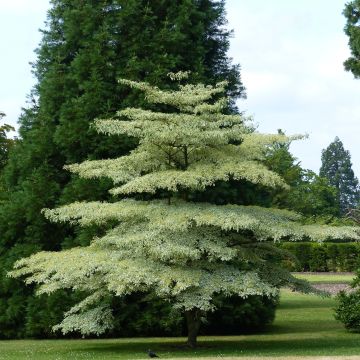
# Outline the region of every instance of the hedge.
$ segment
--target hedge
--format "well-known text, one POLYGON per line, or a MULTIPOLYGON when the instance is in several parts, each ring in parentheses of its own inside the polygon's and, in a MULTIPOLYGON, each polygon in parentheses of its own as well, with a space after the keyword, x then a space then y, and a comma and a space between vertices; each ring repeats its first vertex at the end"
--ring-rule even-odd
POLYGON ((297 261, 291 259, 282 261, 284 266, 291 271, 302 271, 325 272, 331 271, 338 272, 353 272, 360 268, 360 243, 321 243, 301 242, 297 243, 293 242, 287 242, 279 245, 282 249, 286 249, 296 257, 297 261))

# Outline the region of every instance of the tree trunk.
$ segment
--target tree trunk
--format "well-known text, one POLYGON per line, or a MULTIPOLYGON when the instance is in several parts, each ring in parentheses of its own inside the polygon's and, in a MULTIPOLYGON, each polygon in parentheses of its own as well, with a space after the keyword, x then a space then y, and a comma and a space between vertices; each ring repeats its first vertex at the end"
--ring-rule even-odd
POLYGON ((197 344, 197 338, 201 323, 201 311, 198 309, 191 309, 193 310, 186 311, 185 314, 186 319, 187 323, 188 335, 187 345, 191 348, 196 348, 197 344))

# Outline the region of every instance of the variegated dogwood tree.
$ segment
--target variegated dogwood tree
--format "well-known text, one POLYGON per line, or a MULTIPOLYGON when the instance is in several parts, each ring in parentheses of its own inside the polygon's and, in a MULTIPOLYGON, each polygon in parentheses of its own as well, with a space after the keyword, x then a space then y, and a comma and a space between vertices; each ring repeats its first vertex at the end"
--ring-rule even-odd
POLYGON ((69 222, 83 226, 111 223, 109 230, 102 236, 94 239, 90 245, 56 252, 41 252, 18 261, 10 275, 16 277, 25 276, 26 282, 38 284, 38 293, 51 293, 59 289, 69 288, 83 292, 86 298, 66 313, 64 319, 55 329, 61 329, 64 333, 75 330, 87 334, 93 333, 100 334, 112 326, 113 317, 108 300, 114 296, 122 296, 135 292, 152 293, 169 301, 184 312, 188 327, 188 346, 195 347, 202 316, 215 307, 212 300, 216 294, 235 295, 245 298, 252 295, 276 296, 281 285, 310 292, 306 283, 296 279, 270 259, 281 251, 273 243, 282 239, 291 240, 308 239, 320 241, 332 238, 359 238, 353 228, 302 225, 300 216, 290 211, 253 206, 217 205, 190 201, 189 194, 213 186, 217 181, 242 180, 268 187, 288 187, 276 173, 268 170, 262 163, 266 148, 276 142, 286 142, 290 139, 283 134, 271 135, 255 132, 250 122, 239 115, 228 115, 223 111, 227 108, 226 83, 221 82, 213 86, 180 84, 186 73, 178 73, 169 75, 175 81, 179 81, 177 90, 162 90, 145 83, 120 80, 123 84, 142 91, 153 108, 167 109, 168 113, 131 107, 118 112, 114 118, 96 120, 94 125, 99 132, 110 135, 125 134, 139 139, 138 147, 128 155, 113 159, 89 161, 68 166, 68 170, 85 178, 110 177, 113 181, 114 202, 78 202, 55 209, 43 211, 46 217, 54 222, 69 222))

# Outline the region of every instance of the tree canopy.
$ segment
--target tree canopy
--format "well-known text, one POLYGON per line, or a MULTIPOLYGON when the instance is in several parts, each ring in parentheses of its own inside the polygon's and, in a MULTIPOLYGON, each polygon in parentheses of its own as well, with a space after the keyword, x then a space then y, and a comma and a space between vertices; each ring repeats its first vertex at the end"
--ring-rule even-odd
POLYGON ((355 78, 360 78, 360 0, 354 0, 346 3, 343 13, 346 18, 346 24, 344 30, 346 34, 349 38, 349 44, 351 55, 344 63, 345 69, 352 72, 355 78))
POLYGON ((37 82, 30 94, 30 101, 19 120, 20 139, 4 170, 5 198, 0 207, 0 337, 34 337, 55 336, 47 331, 50 321, 59 317, 65 307, 72 301, 66 293, 47 298, 34 298, 31 290, 24 287, 21 283, 6 277, 6 273, 17 259, 40 250, 57 250, 82 244, 86 245, 98 229, 72 229, 66 224, 62 225, 49 223, 40 212, 43 207, 53 207, 79 200, 105 200, 109 198, 107 191, 110 185, 108 180, 88 180, 72 176, 63 169, 63 165, 90 159, 99 159, 127 154, 136 144, 134 138, 126 136, 100 136, 89 124, 97 117, 111 117, 120 108, 144 105, 143 95, 116 82, 119 77, 148 81, 164 88, 171 88, 174 84, 165 76, 169 71, 190 70, 193 81, 214 83, 224 79, 228 81, 227 92, 231 99, 227 112, 236 111, 235 99, 246 95, 240 76, 240 69, 227 55, 230 33, 226 27, 225 8, 224 1, 206 0, 175 1, 121 0, 88 1, 76 0, 52 0, 33 69, 37 82))
POLYGON ((95 120, 94 127, 98 132, 109 136, 126 134, 138 139, 138 146, 127 155, 113 159, 91 160, 67 166, 68 170, 85 178, 109 177, 115 185, 109 192, 115 197, 112 202, 77 202, 44 212, 47 218, 55 222, 68 222, 85 226, 111 224, 102 235, 95 237, 89 245, 56 252, 40 252, 17 262, 11 276, 25 276, 27 283, 37 283, 39 293, 49 293, 66 288, 82 291, 87 297, 66 313, 63 321, 54 328, 65 332, 77 330, 85 334, 102 332, 111 327, 113 321, 109 298, 137 292, 150 292, 169 301, 184 312, 188 326, 188 344, 194 348, 202 315, 214 308, 213 298, 216 294, 235 295, 245 298, 251 295, 276 296, 279 286, 287 286, 305 291, 311 290, 307 285, 276 265, 271 255, 282 251, 272 245, 274 241, 303 239, 320 240, 358 237, 355 229, 348 227, 335 228, 315 225, 300 225, 300 216, 289 211, 256 206, 218 205, 188 200, 192 191, 201 191, 221 180, 240 179, 271 188, 287 186, 282 178, 262 164, 267 147, 276 142, 286 142, 290 139, 283 134, 269 135, 255 132, 244 116, 225 114, 229 101, 225 95, 227 82, 220 82, 215 85, 181 84, 187 73, 170 73, 170 78, 179 84, 176 90, 163 90, 144 82, 120 80, 121 84, 143 93, 146 101, 159 109, 129 108, 118 111, 115 117, 95 120))
MULTIPOLYGON (((7 137, 7 134, 12 131, 15 131, 14 127, 8 124, 4 124, 0 126, 0 170, 2 170, 5 166, 7 162, 9 156, 9 152, 15 143, 15 140, 7 137)), ((6 116, 5 113, 4 113, 0 111, 0 121, 6 116)))
POLYGON ((356 207, 358 205, 360 197, 359 187, 359 183, 352 169, 351 157, 349 151, 345 150, 343 144, 337 136, 332 143, 327 148, 323 150, 321 159, 322 163, 320 170, 320 176, 327 178, 330 184, 336 188, 337 192, 337 200, 340 211, 342 215, 346 213, 348 209, 356 207))
MULTIPOLYGON (((337 195, 337 189, 329 183, 328 179, 317 175, 313 171, 301 168, 301 162, 290 153, 290 141, 286 143, 276 143, 268 147, 265 158, 265 163, 269 169, 279 174, 289 186, 289 189, 275 189, 262 191, 262 198, 268 200, 265 204, 275 207, 291 209, 304 215, 313 221, 322 217, 336 217, 340 216, 337 195)), ((279 134, 285 134, 281 130, 277 130, 279 134)))

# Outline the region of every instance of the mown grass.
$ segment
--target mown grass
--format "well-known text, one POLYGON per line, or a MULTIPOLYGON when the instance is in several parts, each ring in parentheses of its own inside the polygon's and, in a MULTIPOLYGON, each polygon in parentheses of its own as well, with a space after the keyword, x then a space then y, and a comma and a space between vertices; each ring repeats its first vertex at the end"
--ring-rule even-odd
POLYGON ((0 360, 71 360, 86 359, 90 360, 131 359, 147 359, 145 351, 150 348, 158 353, 161 358, 176 359, 184 358, 189 359, 200 357, 204 360, 217 359, 224 357, 244 360, 249 357, 260 359, 265 356, 268 360, 283 357, 290 360, 294 356, 308 356, 310 360, 316 356, 345 356, 340 359, 347 359, 351 354, 360 360, 360 334, 347 333, 339 322, 334 321, 332 308, 336 305, 334 298, 322 298, 311 295, 304 295, 282 290, 281 302, 274 324, 265 333, 258 335, 215 337, 200 337, 200 347, 194 352, 181 347, 185 339, 179 338, 114 339, 102 340, 89 340, 5 341, 0 341, 0 360))
POLYGON ((298 273, 293 274, 298 278, 303 279, 305 279, 312 283, 316 284, 317 283, 325 283, 334 284, 341 283, 346 284, 350 283, 353 279, 355 275, 350 273, 346 274, 328 274, 326 273, 322 274, 298 273))

